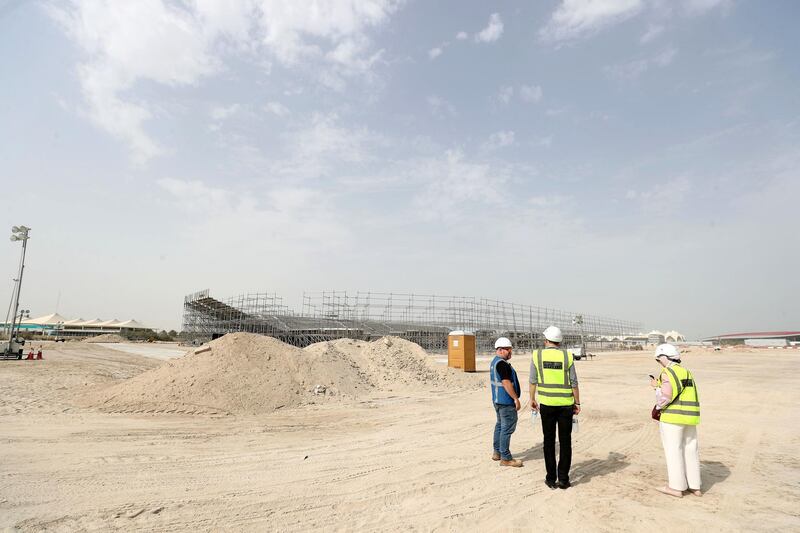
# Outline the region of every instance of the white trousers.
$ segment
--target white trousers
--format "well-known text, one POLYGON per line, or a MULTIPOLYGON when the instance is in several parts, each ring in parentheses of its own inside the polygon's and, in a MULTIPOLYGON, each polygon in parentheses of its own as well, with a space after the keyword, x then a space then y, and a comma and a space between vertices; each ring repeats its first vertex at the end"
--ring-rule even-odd
POLYGON ((660 433, 666 459, 668 476, 668 486, 673 489, 681 491, 689 489, 700 490, 701 486, 699 451, 697 433, 697 426, 691 425, 683 425, 660 422, 660 433))

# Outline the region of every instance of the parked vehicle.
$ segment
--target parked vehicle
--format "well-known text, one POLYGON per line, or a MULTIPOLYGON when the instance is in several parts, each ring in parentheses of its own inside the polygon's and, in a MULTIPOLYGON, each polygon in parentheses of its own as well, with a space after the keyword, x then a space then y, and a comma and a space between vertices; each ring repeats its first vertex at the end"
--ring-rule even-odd
POLYGON ((584 346, 576 346, 578 347, 569 348, 569 351, 572 352, 574 360, 580 360, 585 358, 588 359, 594 357, 594 355, 586 350, 584 346))
POLYGON ((22 359, 23 347, 25 344, 25 339, 15 338, 9 341, 0 341, 0 357, 8 359, 12 359, 15 358, 19 360, 22 359))

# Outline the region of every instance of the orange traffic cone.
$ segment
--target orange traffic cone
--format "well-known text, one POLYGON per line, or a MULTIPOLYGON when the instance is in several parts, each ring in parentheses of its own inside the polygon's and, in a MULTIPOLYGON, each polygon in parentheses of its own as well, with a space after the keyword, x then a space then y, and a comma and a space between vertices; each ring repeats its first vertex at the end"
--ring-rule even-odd
POLYGON ((37 353, 37 355, 36 359, 38 360, 42 360, 43 358, 42 354, 42 350, 40 348, 37 353))
POLYGON ((31 350, 28 355, 26 359, 27 360, 34 360, 34 355, 33 350, 31 350))

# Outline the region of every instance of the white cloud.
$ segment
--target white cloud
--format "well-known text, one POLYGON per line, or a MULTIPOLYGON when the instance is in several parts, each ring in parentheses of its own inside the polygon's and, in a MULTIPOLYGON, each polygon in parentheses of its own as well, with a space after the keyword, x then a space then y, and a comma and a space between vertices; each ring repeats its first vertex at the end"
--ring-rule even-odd
POLYGON ((776 53, 771 50, 757 49, 749 38, 732 46, 716 47, 707 50, 702 54, 710 59, 715 64, 721 64, 727 67, 732 67, 738 70, 750 71, 762 64, 772 61, 776 58, 776 53))
POLYGON ((504 26, 500 16, 497 12, 490 15, 488 26, 475 35, 475 42, 495 42, 503 35, 504 26))
POLYGON ((507 131, 499 131, 491 134, 487 142, 483 146, 484 149, 490 150, 494 150, 515 144, 515 135, 514 131, 509 130, 507 131))
POLYGON ((238 112, 240 108, 240 104, 233 104, 229 106, 218 106, 213 108, 210 113, 212 118, 216 120, 223 120, 228 118, 238 112))
POLYGON ((468 39, 468 35, 467 32, 463 31, 459 31, 456 35, 455 39, 456 38, 458 40, 464 40, 468 39))
POLYGON ((185 213, 184 228, 187 239, 202 242, 215 242, 224 253, 234 253, 243 260, 242 254, 259 257, 267 250, 284 254, 302 253, 322 249, 336 249, 350 242, 350 233, 342 223, 342 215, 324 192, 300 187, 274 187, 264 192, 218 188, 200 181, 165 178, 157 181, 158 186, 168 194, 166 200, 185 213))
POLYGON ((436 47, 429 50, 428 54, 430 59, 434 59, 438 57, 442 54, 443 51, 441 47, 436 47))
POLYGON ((639 191, 632 189, 626 191, 625 195, 625 199, 637 202, 645 212, 657 215, 667 215, 677 213, 682 203, 685 201, 692 189, 692 185, 689 179, 683 175, 666 182, 656 184, 644 191, 639 191))
POLYGON ((638 79, 642 74, 648 70, 650 63, 648 59, 638 59, 611 66, 605 67, 605 72, 609 77, 618 81, 622 81, 638 79))
POLYGON ((549 148, 552 146, 553 140, 553 136, 546 136, 544 137, 538 138, 534 140, 530 143, 533 147, 549 148))
POLYGON ((562 0, 547 25, 540 30, 539 35, 543 41, 556 43, 591 36, 603 28, 618 22, 631 18, 640 12, 644 6, 644 2, 640 0, 562 0))
POLYGON ((275 101, 271 101, 264 105, 264 110, 277 116, 282 117, 286 116, 290 114, 290 110, 284 105, 275 101))
POLYGON ((645 44, 649 43, 654 40, 664 32, 664 26, 651 24, 648 27, 647 31, 641 36, 640 41, 641 44, 645 44))
MULTIPOLYGON (((727 9, 731 4, 731 0, 561 0, 549 21, 539 32, 539 37, 542 41, 559 45, 563 43, 593 36, 604 29, 632 18, 649 9, 655 20, 663 20, 674 16, 673 7, 677 6, 686 15, 691 17, 702 15, 716 8, 727 9)), ((640 44, 645 44, 657 38, 664 30, 663 24, 650 24, 640 39, 640 44)))
POLYGON ((650 58, 640 58, 624 63, 606 67, 604 70, 609 77, 618 81, 629 81, 637 79, 652 67, 666 67, 672 63, 678 51, 676 48, 669 46, 650 58))
MULTIPOLYGON (((294 64, 302 58, 319 55, 320 50, 318 40, 327 41, 337 46, 348 41, 357 41, 366 29, 383 24, 401 3, 397 0, 311 0, 304 2, 297 2, 293 0, 261 0, 259 3, 261 12, 260 23, 264 33, 263 41, 284 64, 294 64), (306 41, 310 36, 311 42, 306 41)), ((344 47, 360 46, 352 42, 344 47)))
POLYGON ((124 100, 120 95, 141 79, 169 86, 189 85, 218 70, 218 63, 208 50, 201 26, 192 14, 180 8, 167 6, 158 0, 119 4, 77 1, 67 8, 51 8, 50 13, 64 28, 68 34, 83 50, 87 58, 77 71, 88 106, 88 115, 94 123, 128 144, 135 160, 143 163, 163 151, 145 132, 144 124, 153 114, 145 103, 124 100))
POLYGON ((731 3, 730 0, 683 0, 683 6, 688 15, 701 15, 716 8, 720 8, 725 9, 729 7, 731 3))
POLYGON ((653 57, 652 61, 659 66, 663 66, 662 67, 670 65, 673 61, 677 53, 677 49, 673 47, 668 47, 660 52, 660 53, 653 57))
POLYGON ((370 53, 370 43, 363 35, 359 35, 352 38, 348 38, 341 41, 331 50, 327 53, 325 57, 329 62, 338 67, 337 72, 349 75, 359 74, 369 71, 375 63, 379 61, 382 56, 384 51, 380 50, 370 53))
POLYGON ((164 151, 145 131, 145 124, 154 117, 151 106, 129 94, 139 81, 149 81, 171 87, 193 85, 223 69, 222 53, 250 53, 254 59, 262 52, 266 52, 288 67, 305 69, 317 75, 317 79, 326 86, 343 91, 347 78, 367 74, 380 59, 382 51, 372 51, 366 31, 384 23, 400 4, 400 0, 311 0, 301 3, 290 0, 246 0, 242 2, 227 2, 223 0, 197 0, 175 3, 158 0, 141 0, 134 2, 100 2, 93 0, 73 0, 65 4, 52 4, 47 10, 82 50, 84 58, 78 72, 90 119, 97 125, 127 144, 135 161, 145 162, 164 151))
POLYGON ((520 97, 524 102, 533 103, 537 103, 541 100, 543 96, 543 92, 541 87, 537 85, 522 85, 519 90, 520 97))
POLYGON ((429 95, 426 100, 431 113, 435 116, 450 116, 452 117, 457 115, 455 107, 448 101, 436 95, 429 95))
POLYGON ((315 114, 308 125, 303 125, 290 130, 282 135, 287 154, 286 159, 273 163, 270 174, 301 179, 309 179, 330 175, 334 169, 341 169, 343 165, 357 165, 365 163, 373 159, 371 147, 384 141, 383 136, 364 127, 356 128, 348 128, 341 125, 339 116, 333 112, 329 114, 315 114))
POLYGON ((423 188, 413 201, 423 219, 437 219, 453 223, 466 216, 473 208, 483 205, 501 205, 508 194, 506 185, 511 178, 510 170, 506 167, 494 167, 487 163, 471 161, 466 158, 462 150, 454 149, 446 151, 443 157, 418 161, 410 172, 423 188))
POLYGON ((514 90, 513 86, 504 86, 499 89, 497 94, 496 99, 503 104, 509 104, 512 98, 513 98, 514 90))

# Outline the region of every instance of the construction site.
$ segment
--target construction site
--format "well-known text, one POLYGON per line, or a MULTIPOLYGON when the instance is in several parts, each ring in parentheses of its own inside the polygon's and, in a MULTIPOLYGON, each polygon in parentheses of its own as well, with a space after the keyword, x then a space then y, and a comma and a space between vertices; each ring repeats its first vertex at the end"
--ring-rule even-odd
POLYGON ((641 332, 641 323, 550 308, 533 306, 475 297, 426 295, 399 293, 329 291, 302 294, 302 310, 294 311, 285 305, 282 297, 274 293, 248 293, 222 299, 212 297, 207 289, 187 295, 184 299, 183 330, 187 335, 202 340, 211 340, 227 333, 246 332, 271 336, 293 346, 304 347, 315 343, 345 338, 370 341, 386 336, 395 336, 414 342, 429 351, 446 351, 449 333, 457 330, 474 332, 478 351, 493 352, 493 344, 499 336, 508 337, 520 350, 543 346, 541 333, 547 326, 554 325, 562 328, 567 346, 584 346, 595 351, 626 348, 625 338, 641 332))
POLYGON ((272 533, 800 533, 800 241, 796 233, 800 175, 800 0, 560 0, 495 2, 376 0, 0 0, 0 147, 5 235, 0 247, 0 349, 0 533, 272 533))
MULTIPOLYGON (((703 405, 701 464, 703 498, 673 499, 654 490, 666 477, 658 426, 648 415, 653 402, 647 374, 656 372, 652 351, 601 352, 594 360, 576 362, 583 402, 580 430, 573 434, 572 489, 554 492, 543 485, 542 428, 530 423, 531 411, 524 406, 510 449, 524 464, 523 468, 503 468, 490 459, 495 413, 492 409, 487 358, 478 358, 476 372, 466 373, 450 368, 416 344, 393 336, 370 341, 342 338, 300 348, 263 335, 233 332, 197 348, 166 344, 43 342, 44 360, 4 361, 0 368, 3 459, 0 463, 0 530, 21 531, 494 531, 499 530, 652 531, 652 517, 669 512, 673 530, 796 531, 800 526, 796 427, 797 351, 741 347, 683 347, 684 360, 700 383, 703 405), (744 408, 730 401, 730 390, 761 390, 770 413, 744 408), (752 373, 754 359, 769 357, 770 373, 752 373)), ((531 352, 519 348, 510 360, 526 384, 531 352)))
POLYGON ((797 366, 796 331, 719 336, 761 342, 735 345, 687 342, 677 330, 644 332, 639 322, 476 297, 340 291, 304 292, 299 309, 293 309, 276 293, 249 293, 219 299, 206 290, 183 297, 183 342, 135 343, 115 333, 145 327, 134 321, 69 321, 56 313, 32 319, 19 304, 29 227, 14 227, 14 236, 24 244, 9 312, 12 318, 0 368, 3 460, 0 464, 0 529, 14 531, 489 531, 501 530, 652 531, 652 516, 668 512, 675 530, 800 530, 796 415, 797 366), (654 393, 646 378, 657 371, 652 349, 665 341, 674 343, 703 390, 701 487, 688 503, 664 494, 660 428, 650 413, 654 393), (563 346, 563 385, 576 395, 577 385, 566 383, 573 370, 580 380, 580 403, 572 399, 571 482, 565 491, 544 484, 544 424, 527 385, 545 337, 563 346), (507 468, 492 454, 492 429, 498 421, 493 360, 503 357, 520 375, 515 408, 520 419, 509 447, 517 468, 507 468), (730 391, 757 388, 771 409, 766 415, 730 402, 730 391), (769 357, 770 373, 753 373, 753 358, 769 357), (44 333, 68 328, 76 329, 68 339, 44 333), (26 342, 20 331, 40 330, 40 339, 26 342))

